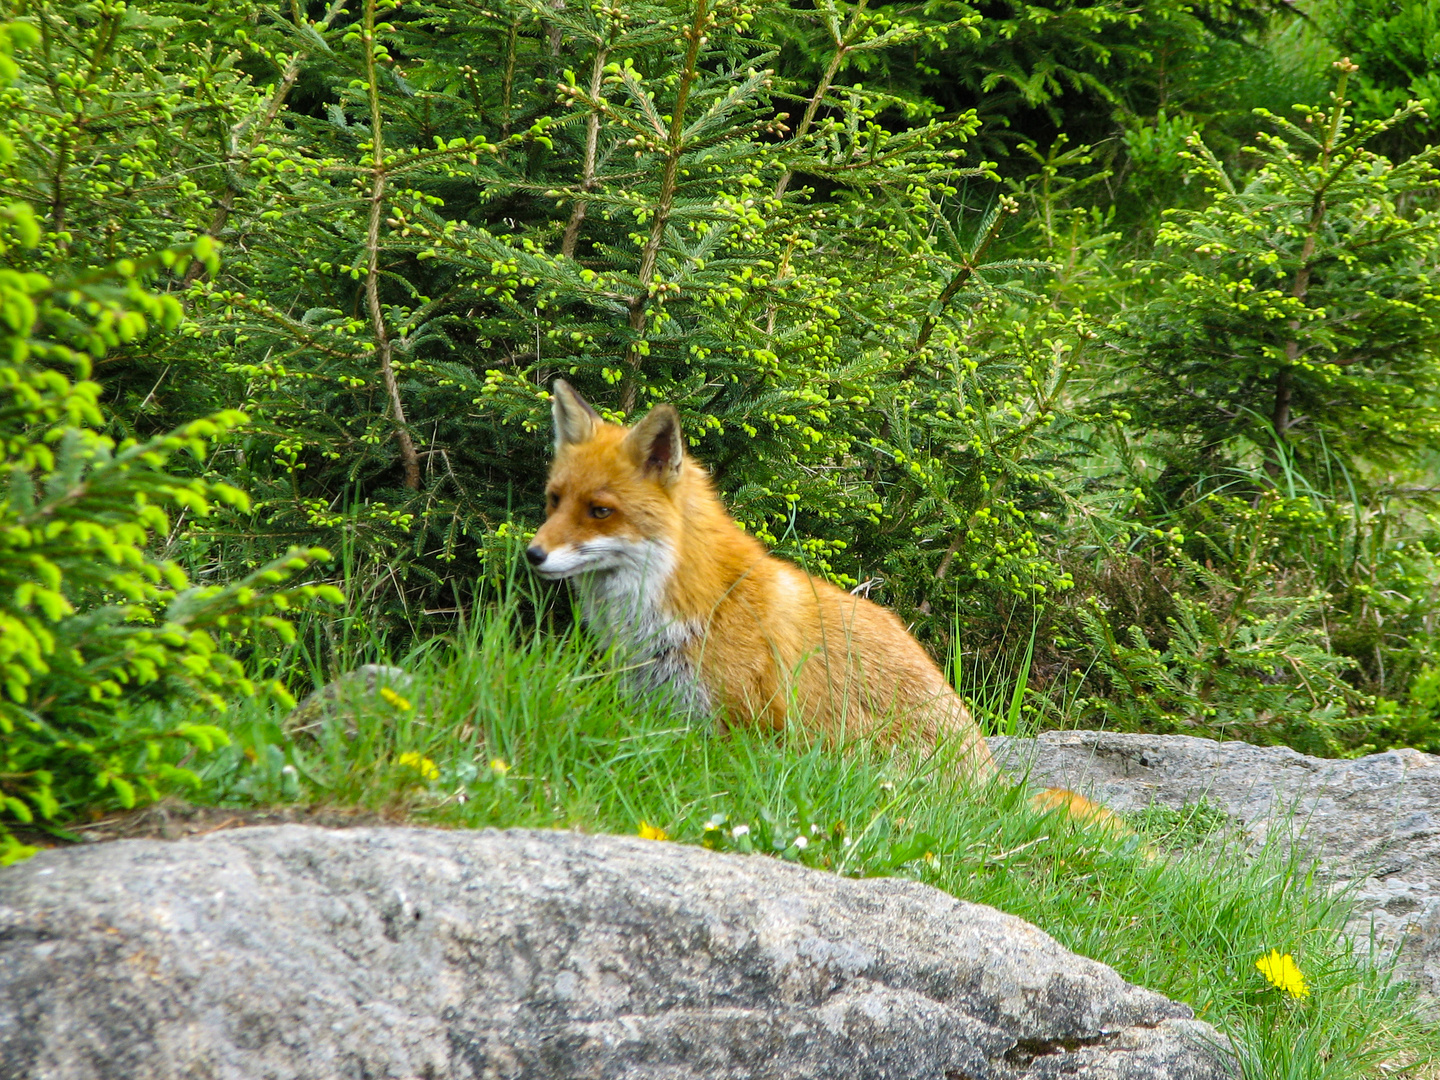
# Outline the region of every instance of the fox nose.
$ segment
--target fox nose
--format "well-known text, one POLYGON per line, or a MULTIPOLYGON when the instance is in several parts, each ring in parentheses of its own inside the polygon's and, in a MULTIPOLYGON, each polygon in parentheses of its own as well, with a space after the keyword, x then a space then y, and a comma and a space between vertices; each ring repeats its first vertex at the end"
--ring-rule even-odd
POLYGON ((532 545, 527 548, 525 553, 527 559, 531 565, 537 566, 544 562, 548 554, 544 549, 538 546, 532 545))

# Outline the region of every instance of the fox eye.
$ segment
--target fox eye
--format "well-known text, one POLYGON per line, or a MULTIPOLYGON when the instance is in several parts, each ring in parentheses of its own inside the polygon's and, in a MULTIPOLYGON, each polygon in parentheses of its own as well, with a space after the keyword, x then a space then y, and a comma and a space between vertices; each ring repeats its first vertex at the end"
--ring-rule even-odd
POLYGON ((558 506, 560 499, 559 493, 551 492, 548 495, 548 506, 553 509, 558 506))
POLYGON ((601 519, 609 517, 614 512, 611 508, 599 505, 592 505, 590 509, 590 516, 597 519, 601 519))

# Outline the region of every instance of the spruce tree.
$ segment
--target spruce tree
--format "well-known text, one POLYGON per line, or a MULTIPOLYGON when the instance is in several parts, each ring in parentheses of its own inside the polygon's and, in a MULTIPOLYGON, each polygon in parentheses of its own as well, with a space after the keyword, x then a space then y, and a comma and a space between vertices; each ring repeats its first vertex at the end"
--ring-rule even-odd
POLYGON ((1342 60, 1329 108, 1297 107, 1297 121, 1261 113, 1276 131, 1260 136, 1252 149, 1259 168, 1239 184, 1198 138, 1191 141, 1191 161, 1214 195, 1202 210, 1170 212, 1160 233, 1157 257, 1141 269, 1154 292, 1145 303, 1121 315, 1113 328, 1128 386, 1114 397, 1130 412, 1135 428, 1163 433, 1170 491, 1237 467, 1273 485, 1292 467, 1320 488, 1332 477, 1359 483, 1368 467, 1403 464, 1440 436, 1440 225, 1426 198, 1440 174, 1440 147, 1394 162, 1368 149, 1371 142, 1422 111, 1414 101, 1384 120, 1355 121, 1345 94, 1354 66, 1342 60))

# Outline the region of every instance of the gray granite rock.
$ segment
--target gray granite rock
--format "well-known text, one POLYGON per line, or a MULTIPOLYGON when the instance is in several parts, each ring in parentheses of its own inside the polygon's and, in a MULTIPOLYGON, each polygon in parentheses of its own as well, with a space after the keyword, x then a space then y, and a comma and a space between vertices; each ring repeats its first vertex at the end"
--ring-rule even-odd
POLYGON ((1158 805, 1177 808, 1203 801, 1223 811, 1258 843, 1273 835, 1309 846, 1334 883, 1352 886, 1360 906, 1349 930, 1364 941, 1373 929, 1383 945, 1400 948, 1399 972, 1436 1006, 1440 1006, 1440 757, 1405 748, 1352 760, 1318 759, 1281 747, 1263 747, 1189 737, 1093 732, 1050 732, 1034 740, 996 738, 989 741, 997 759, 1012 775, 1027 775, 1039 787, 1068 787, 1122 812, 1158 805))
POLYGON ((33 1080, 97 1078, 605 1078, 921 1077, 942 1080, 1054 1077, 1201 1080, 1227 1075, 1217 1034, 1184 1006, 1127 983, 1108 967, 1068 952, 1041 931, 1017 918, 902 880, 850 880, 760 857, 742 858, 667 843, 556 832, 447 832, 413 829, 329 830, 284 826, 235 830, 178 842, 128 841, 48 852, 0 872, 0 1077, 33 1080))

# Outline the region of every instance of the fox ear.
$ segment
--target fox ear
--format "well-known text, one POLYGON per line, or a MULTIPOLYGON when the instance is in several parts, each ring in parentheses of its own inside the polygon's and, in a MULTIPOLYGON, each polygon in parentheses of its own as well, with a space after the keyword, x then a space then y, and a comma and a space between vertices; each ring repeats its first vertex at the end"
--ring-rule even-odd
POLYGON ((684 445, 678 413, 672 405, 662 404, 657 406, 636 425, 625 438, 625 447, 641 472, 652 476, 667 486, 678 478, 684 455, 684 445))
POLYGON ((565 381, 557 378, 553 385, 552 404, 555 438, 555 447, 557 451, 568 445, 582 443, 590 439, 601 421, 599 414, 565 381))

